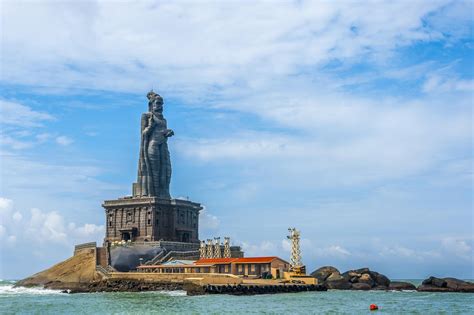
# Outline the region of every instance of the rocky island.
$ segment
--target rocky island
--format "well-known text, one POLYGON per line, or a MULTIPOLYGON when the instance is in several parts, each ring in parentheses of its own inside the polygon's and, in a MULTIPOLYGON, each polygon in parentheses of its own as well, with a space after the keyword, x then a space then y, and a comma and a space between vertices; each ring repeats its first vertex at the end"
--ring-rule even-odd
POLYGON ((80 292, 121 291, 185 290, 190 294, 222 293, 231 294, 255 294, 310 291, 341 290, 416 290, 426 292, 474 292, 474 284, 454 278, 441 278, 429 277, 417 289, 412 283, 392 281, 384 275, 366 268, 350 270, 342 273, 333 266, 323 266, 306 276, 299 251, 299 231, 291 228, 293 240, 291 263, 275 256, 265 257, 246 257, 239 246, 230 246, 229 238, 224 238, 224 245, 220 245, 220 238, 205 241, 199 239, 199 213, 202 208, 199 203, 172 198, 169 189, 171 177, 171 163, 167 140, 175 134, 168 126, 163 114, 163 98, 151 90, 147 95, 148 101, 148 112, 142 114, 141 123, 137 181, 132 186, 132 195, 104 201, 106 233, 102 247, 94 243, 77 244, 72 257, 47 269, 18 282, 16 286, 42 286, 46 288, 63 290, 70 293, 80 292))

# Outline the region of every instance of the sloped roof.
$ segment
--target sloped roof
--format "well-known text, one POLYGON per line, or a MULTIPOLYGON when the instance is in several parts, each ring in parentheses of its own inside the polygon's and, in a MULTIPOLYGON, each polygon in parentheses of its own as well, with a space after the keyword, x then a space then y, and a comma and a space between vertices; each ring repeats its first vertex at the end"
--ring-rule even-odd
MULTIPOLYGON (((276 256, 268 256, 264 257, 248 257, 238 258, 237 261, 234 262, 238 263, 269 263, 276 259, 280 259, 276 256)), ((280 260, 282 260, 281 258, 280 260)))
POLYGON ((254 257, 232 258, 214 258, 200 259, 194 263, 197 265, 206 264, 220 264, 241 263, 271 263, 274 259, 279 259, 287 263, 286 261, 276 256, 266 256, 264 257, 254 257))
POLYGON ((190 265, 194 264, 195 261, 193 260, 173 260, 166 262, 161 265, 190 265))
POLYGON ((237 260, 239 258, 202 258, 204 259, 200 259, 194 263, 197 265, 206 264, 228 264, 233 262, 237 260))

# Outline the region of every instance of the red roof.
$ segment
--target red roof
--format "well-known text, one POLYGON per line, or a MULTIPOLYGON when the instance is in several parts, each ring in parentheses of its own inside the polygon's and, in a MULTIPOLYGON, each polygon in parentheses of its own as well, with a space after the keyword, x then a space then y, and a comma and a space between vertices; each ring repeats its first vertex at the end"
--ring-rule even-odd
POLYGON ((194 263, 196 264, 228 264, 234 262, 234 261, 239 258, 207 258, 203 259, 199 259, 199 260, 194 263))
POLYGON ((275 259, 279 259, 278 257, 274 256, 270 256, 266 257, 255 257, 233 258, 215 258, 199 259, 199 260, 194 263, 196 264, 220 264, 241 263, 269 263, 273 261, 275 259))
POLYGON ((266 257, 248 257, 238 258, 237 261, 234 262, 238 263, 269 263, 273 261, 274 259, 278 259, 278 257, 274 256, 270 256, 266 257))

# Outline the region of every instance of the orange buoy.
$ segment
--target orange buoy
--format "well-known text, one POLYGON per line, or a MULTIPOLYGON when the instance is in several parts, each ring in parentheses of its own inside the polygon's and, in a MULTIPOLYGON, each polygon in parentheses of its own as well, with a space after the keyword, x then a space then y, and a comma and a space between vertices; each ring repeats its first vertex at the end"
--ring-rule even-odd
POLYGON ((371 311, 378 310, 378 306, 376 304, 372 304, 371 303, 370 308, 371 311))

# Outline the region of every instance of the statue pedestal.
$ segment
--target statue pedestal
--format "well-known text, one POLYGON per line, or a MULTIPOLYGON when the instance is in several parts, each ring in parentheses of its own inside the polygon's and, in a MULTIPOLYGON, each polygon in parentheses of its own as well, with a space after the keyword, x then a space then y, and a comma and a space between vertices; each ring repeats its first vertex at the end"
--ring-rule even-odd
POLYGON ((199 212, 202 208, 201 204, 185 200, 175 199, 163 199, 155 197, 125 197, 114 200, 105 200, 102 206, 105 208, 106 220, 106 231, 105 242, 126 241, 136 242, 169 241, 191 243, 199 243, 198 235, 199 219, 199 212))

